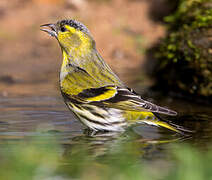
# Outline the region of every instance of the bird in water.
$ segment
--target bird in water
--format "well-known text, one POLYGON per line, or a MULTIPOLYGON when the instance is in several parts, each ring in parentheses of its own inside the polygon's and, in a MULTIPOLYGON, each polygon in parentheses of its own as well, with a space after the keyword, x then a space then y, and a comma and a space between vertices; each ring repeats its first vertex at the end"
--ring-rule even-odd
POLYGON ((95 131, 123 131, 128 126, 135 123, 144 123, 166 128, 179 133, 182 132, 180 127, 161 120, 155 113, 159 113, 174 116, 178 114, 175 111, 159 106, 145 100, 133 90, 126 86, 111 69, 98 52, 96 48, 95 42, 91 34, 85 25, 75 20, 61 20, 54 24, 45 24, 41 26, 41 30, 56 38, 62 50, 63 59, 60 72, 59 83, 62 95, 67 106, 79 119, 86 127, 95 131))

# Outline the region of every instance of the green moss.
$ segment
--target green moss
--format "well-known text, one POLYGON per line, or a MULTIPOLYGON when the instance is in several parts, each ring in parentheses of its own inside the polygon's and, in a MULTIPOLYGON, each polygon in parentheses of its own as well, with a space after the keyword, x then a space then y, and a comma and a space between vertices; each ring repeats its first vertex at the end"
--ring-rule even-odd
POLYGON ((159 59, 159 62, 156 71, 156 76, 158 81, 158 85, 165 84, 166 89, 185 92, 189 94, 201 96, 212 96, 212 84, 211 86, 212 78, 212 58, 211 47, 212 42, 211 38, 212 34, 212 4, 211 0, 181 0, 179 4, 178 8, 175 13, 165 18, 165 20, 168 24, 168 34, 166 38, 161 42, 159 49, 155 56, 159 59))

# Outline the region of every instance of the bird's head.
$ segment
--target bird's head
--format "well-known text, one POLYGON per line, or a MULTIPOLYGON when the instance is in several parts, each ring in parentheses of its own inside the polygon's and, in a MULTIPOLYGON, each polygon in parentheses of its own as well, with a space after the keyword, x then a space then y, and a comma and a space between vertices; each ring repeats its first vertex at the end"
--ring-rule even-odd
POLYGON ((71 54, 80 53, 77 55, 81 55, 86 54, 94 48, 95 48, 95 43, 89 31, 86 26, 79 22, 75 20, 61 20, 54 24, 47 24, 41 25, 41 30, 46 32, 57 39, 62 49, 63 50, 67 52, 65 53, 71 54))

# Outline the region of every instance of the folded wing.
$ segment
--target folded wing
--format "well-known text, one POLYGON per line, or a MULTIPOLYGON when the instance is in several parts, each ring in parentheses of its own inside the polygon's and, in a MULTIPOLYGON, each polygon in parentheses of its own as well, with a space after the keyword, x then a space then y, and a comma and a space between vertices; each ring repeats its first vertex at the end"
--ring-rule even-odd
POLYGON ((176 112, 166 108, 159 106, 156 105, 150 102, 144 100, 137 94, 131 89, 130 89, 126 87, 108 86, 103 86, 105 87, 97 88, 92 88, 84 90, 77 95, 73 97, 76 100, 83 103, 89 103, 118 109, 132 111, 149 111, 151 112, 165 114, 174 116, 178 114, 176 112))

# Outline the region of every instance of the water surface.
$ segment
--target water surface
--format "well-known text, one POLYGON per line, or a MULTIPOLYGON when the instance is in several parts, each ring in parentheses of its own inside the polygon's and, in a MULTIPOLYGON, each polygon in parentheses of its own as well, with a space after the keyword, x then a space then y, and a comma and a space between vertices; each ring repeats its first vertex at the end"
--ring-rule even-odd
MULTIPOLYGON (((154 156, 161 155, 162 150, 158 150, 162 147, 168 148, 167 144, 174 142, 180 143, 182 142, 186 142, 201 148, 206 148, 211 145, 212 129, 212 114, 210 106, 191 103, 180 100, 172 100, 171 104, 175 103, 173 108, 179 112, 179 116, 172 118, 165 116, 165 118, 188 129, 196 131, 186 136, 181 136, 168 130, 147 125, 135 125, 129 128, 123 133, 92 133, 84 130, 84 128, 81 124, 67 108, 63 102, 62 98, 41 96, 42 97, 2 97, 0 100, 0 141, 1 145, 23 141, 38 136, 46 136, 50 133, 60 138, 60 144, 88 144, 89 146, 98 145, 110 150, 110 144, 114 144, 128 141, 133 141, 137 143, 141 146, 146 146, 141 150, 148 153, 149 149, 145 147, 154 145, 156 148, 154 151, 154 156)), ((166 104, 170 100, 164 99, 158 99, 162 104, 166 104)))

